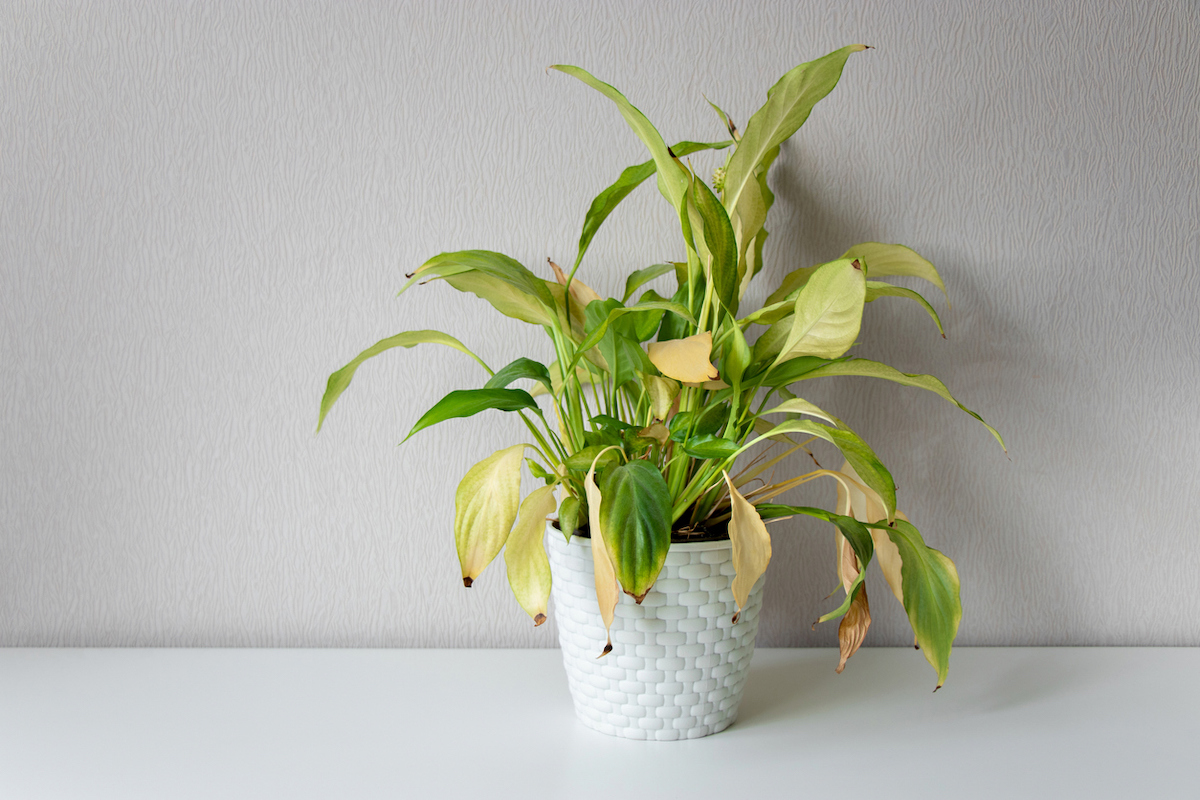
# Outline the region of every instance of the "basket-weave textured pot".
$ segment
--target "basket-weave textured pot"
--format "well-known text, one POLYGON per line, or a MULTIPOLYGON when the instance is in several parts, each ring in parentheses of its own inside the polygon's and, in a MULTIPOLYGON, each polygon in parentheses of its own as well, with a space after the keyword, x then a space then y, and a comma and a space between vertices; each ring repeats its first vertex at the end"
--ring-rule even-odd
POLYGON ((669 740, 696 738, 723 730, 736 719, 757 632, 763 580, 758 580, 736 625, 731 621, 737 608, 730 588, 734 573, 730 541, 672 544, 659 579, 640 605, 622 593, 611 630, 613 651, 599 659, 606 637, 596 598, 590 539, 573 536, 569 544, 555 527, 547 526, 548 551, 553 577, 552 590, 564 664, 577 714, 585 725, 607 734, 635 739, 669 740))

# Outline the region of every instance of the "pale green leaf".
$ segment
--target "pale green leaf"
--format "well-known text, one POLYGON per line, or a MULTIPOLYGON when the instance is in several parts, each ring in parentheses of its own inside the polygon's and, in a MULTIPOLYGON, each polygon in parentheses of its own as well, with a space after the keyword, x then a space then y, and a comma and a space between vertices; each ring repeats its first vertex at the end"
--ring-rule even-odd
POLYGON ((861 258, 867 266, 867 274, 873 279, 890 276, 911 276, 926 280, 942 291, 948 302, 948 296, 941 278, 932 264, 904 245, 868 242, 852 246, 841 258, 861 258))
POLYGON ((915 291, 884 282, 872 281, 866 281, 866 289, 865 302, 871 302, 880 297, 888 296, 903 297, 914 300, 923 307, 935 323, 944 339, 945 335, 939 316, 925 298, 915 291))
POLYGON ((520 444, 496 452, 471 468, 461 481, 456 492, 454 534, 465 587, 469 587, 482 571, 494 558, 505 544, 517 516, 520 490, 520 470, 526 445, 520 444))
POLYGON ((551 588, 551 570, 544 546, 544 538, 547 517, 554 512, 556 505, 553 486, 543 486, 533 491, 520 505, 519 517, 508 538, 504 551, 508 580, 515 597, 537 626, 545 622, 548 601, 551 588))
POLYGON ((797 296, 790 330, 775 360, 776 364, 794 357, 808 355, 831 359, 839 357, 854 344, 860 330, 863 306, 865 299, 865 275, 857 261, 839 260, 824 265, 816 270, 797 296))

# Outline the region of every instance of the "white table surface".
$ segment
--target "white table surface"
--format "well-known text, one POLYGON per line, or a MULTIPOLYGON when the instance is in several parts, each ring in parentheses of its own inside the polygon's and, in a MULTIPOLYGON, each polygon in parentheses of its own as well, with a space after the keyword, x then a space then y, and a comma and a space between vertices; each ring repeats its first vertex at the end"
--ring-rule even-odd
POLYGON ((324 650, 0 649, 0 798, 487 798, 698 797, 731 798, 1200 798, 1200 648, 957 648, 947 685, 933 695, 934 673, 913 649, 861 649, 838 677, 835 650, 760 650, 755 654, 738 722, 726 731, 700 740, 665 743, 622 741, 586 729, 575 720, 558 650, 324 650))

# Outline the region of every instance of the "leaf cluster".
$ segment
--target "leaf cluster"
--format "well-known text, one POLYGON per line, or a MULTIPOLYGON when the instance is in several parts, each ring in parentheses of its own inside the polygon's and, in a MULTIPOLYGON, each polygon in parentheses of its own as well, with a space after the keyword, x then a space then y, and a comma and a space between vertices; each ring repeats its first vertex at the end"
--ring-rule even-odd
POLYGON ((933 391, 971 415, 938 379, 847 355, 858 338, 865 305, 885 296, 915 300, 943 332, 937 313, 923 295, 885 280, 898 275, 921 278, 945 293, 933 264, 903 245, 870 242, 855 245, 834 260, 788 272, 761 308, 746 313, 741 300, 761 268, 767 218, 775 198, 766 179, 780 149, 837 83, 849 55, 867 48, 854 44, 797 67, 780 78, 742 131, 714 104, 730 140, 666 144, 652 123, 616 89, 575 66, 555 66, 610 99, 651 157, 624 170, 589 206, 570 271, 551 262, 544 278, 504 254, 481 250, 441 253, 420 266, 401 290, 438 281, 482 299, 503 315, 544 328, 552 348, 552 358, 519 357, 495 371, 454 337, 435 331, 409 331, 379 342, 329 377, 318 428, 363 361, 388 349, 435 342, 467 353, 489 374, 481 386, 452 391, 419 416, 407 436, 442 422, 493 409, 518 415, 532 440, 492 454, 467 472, 456 494, 455 538, 466 586, 504 549, 513 593, 538 625, 545 619, 550 583, 548 560, 539 539, 543 520, 556 509, 562 535, 590 535, 601 611, 608 625, 621 590, 640 601, 653 586, 672 540, 720 530, 732 539, 736 572, 733 591, 740 610, 771 557, 766 521, 801 513, 833 523, 845 602, 820 621, 841 616, 842 665, 862 640, 870 620, 862 570, 876 556, 942 683, 960 614, 957 573, 949 559, 925 545, 916 529, 897 510, 894 478, 870 446, 845 423, 796 394, 806 381, 837 376, 870 377, 933 391), (628 276, 621 298, 603 298, 576 276, 595 235, 624 198, 651 177, 679 220, 678 261, 651 265, 628 276), (840 471, 819 469, 775 481, 774 468, 819 438, 841 452, 845 464, 840 471), (771 502, 798 485, 824 476, 838 481, 837 512, 771 502), (684 158, 704 150, 727 152, 711 188, 684 158), (542 485, 520 501, 523 463, 542 485), (669 298, 646 286, 669 275, 675 282, 669 298))

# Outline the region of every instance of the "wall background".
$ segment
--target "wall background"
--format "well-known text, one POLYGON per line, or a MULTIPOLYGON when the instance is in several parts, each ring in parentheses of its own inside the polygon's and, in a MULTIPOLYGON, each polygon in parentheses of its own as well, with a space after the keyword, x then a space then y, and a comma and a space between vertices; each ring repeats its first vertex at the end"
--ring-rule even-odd
MULTIPOLYGON (((415 418, 442 393, 480 382, 477 366, 447 349, 400 350, 367 365, 315 439, 318 403, 327 375, 376 339, 405 329, 444 328, 499 365, 530 348, 547 355, 542 333, 496 315, 479 300, 436 285, 394 299, 405 272, 439 251, 478 247, 504 251, 538 271, 547 256, 570 261, 587 203, 644 151, 606 100, 546 65, 575 62, 621 88, 671 139, 721 137, 702 91, 744 123, 783 71, 852 41, 870 44, 777 162, 768 278, 832 257, 859 240, 904 241, 937 264, 951 292, 945 342, 915 305, 884 300, 869 307, 859 352, 914 372, 932 372, 1007 436, 1007 458, 978 424, 931 394, 864 379, 814 386, 809 398, 839 415, 870 441, 898 478, 901 508, 961 569, 965 613, 959 644, 1200 645, 1200 455, 1200 12, 1194 2, 813 2, 371 3, 2 3, 0 18, 0 645, 337 646, 553 646, 553 624, 535 630, 511 598, 498 563, 469 592, 460 587, 451 533, 454 486, 469 466, 519 435, 515 420, 499 415, 443 424, 396 448, 415 418)), ((759 642, 764 645, 833 645, 835 627, 809 630, 834 582, 828 529, 795 520, 778 525, 759 642)), ((599 234, 580 277, 613 293, 620 274, 676 254, 672 213, 650 187, 641 189, 599 234)), ((871 645, 910 643, 905 618, 874 571, 871 645)), ((833 488, 820 485, 794 501, 830 502, 833 488)))

